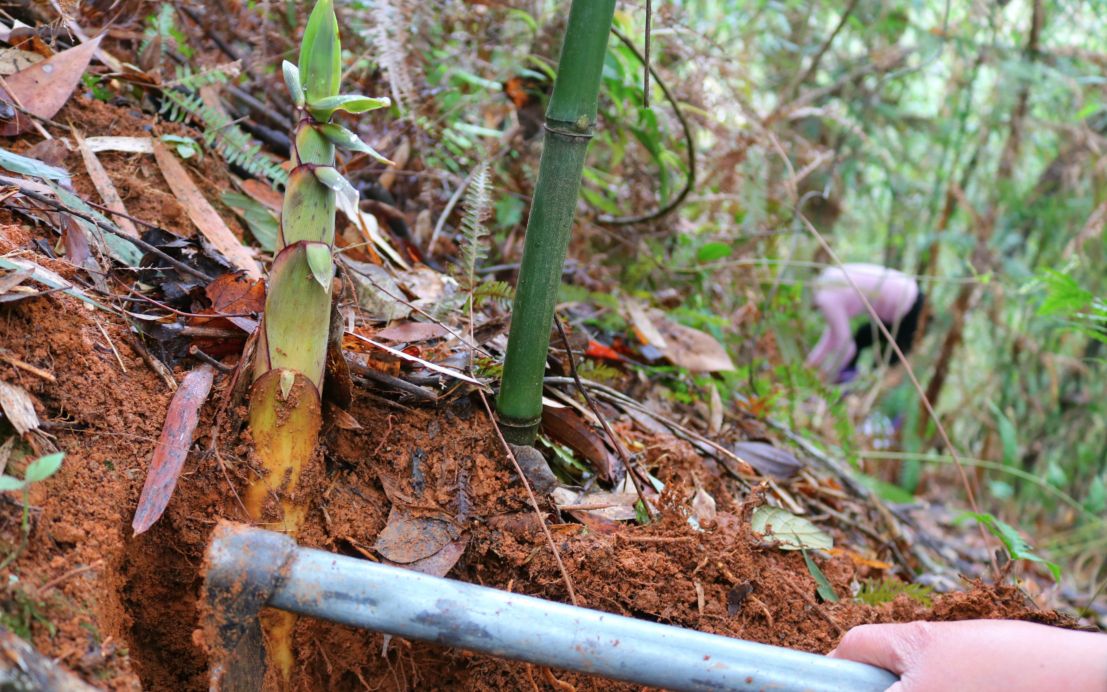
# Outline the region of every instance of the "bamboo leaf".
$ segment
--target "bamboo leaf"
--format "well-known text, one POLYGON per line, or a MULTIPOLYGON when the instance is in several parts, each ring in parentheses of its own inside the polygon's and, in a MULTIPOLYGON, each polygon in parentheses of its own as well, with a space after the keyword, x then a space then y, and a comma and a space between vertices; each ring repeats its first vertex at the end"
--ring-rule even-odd
POLYGON ((1060 581, 1061 567, 1057 564, 1041 557, 1035 553, 1030 545, 1019 533, 1014 527, 989 513, 965 512, 954 521, 959 525, 970 519, 982 524, 985 528, 1002 542, 1013 560, 1023 559, 1044 565, 1056 581, 1060 581))
POLYGON ((294 103, 298 107, 303 107, 305 103, 305 99, 304 90, 300 78, 299 68, 285 59, 282 64, 283 77, 294 103))
MULTIPOLYGON (((121 238, 119 234, 107 233, 102 232, 100 227, 79 217, 74 217, 77 223, 83 227, 89 235, 102 241, 110 255, 125 266, 134 267, 140 265, 143 253, 131 243, 121 238)), ((101 224, 111 228, 118 228, 115 224, 98 211, 87 205, 84 200, 59 185, 48 183, 55 193, 60 201, 68 207, 95 219, 101 224)))
POLYGON ((802 553, 809 572, 812 576, 816 583, 818 595, 826 602, 838 602, 839 598, 836 592, 826 576, 810 556, 807 550, 803 550, 802 553))
POLYGON ((321 122, 327 122, 337 110, 353 114, 358 114, 382 108, 388 108, 391 104, 391 99, 386 97, 376 98, 353 94, 332 96, 310 102, 308 108, 314 118, 321 122))
POLYGON ((61 180, 69 178, 70 174, 65 170, 51 166, 36 159, 20 155, 0 147, 0 166, 10 171, 24 175, 50 180, 61 180))
POLYGON ((356 210, 358 206, 359 193, 334 167, 326 167, 316 167, 314 172, 317 179, 325 186, 334 192, 338 197, 338 208, 356 210))
POLYGON ((334 276, 334 266, 330 247, 322 243, 305 243, 305 250, 308 264, 314 278, 319 285, 326 290, 334 276))
POLYGON ((279 231, 279 223, 274 214, 266 207, 249 196, 233 192, 226 192, 221 197, 222 202, 236 211, 245 221, 253 237, 266 252, 273 252, 276 248, 279 231))
POLYGON ((299 59, 299 71, 308 102, 314 102, 338 94, 341 72, 339 29, 333 8, 333 0, 318 0, 309 18, 303 37, 299 59))
POLYGON ((365 153, 380 162, 389 165, 394 165, 394 163, 376 151, 352 132, 338 125, 328 123, 319 126, 320 132, 333 144, 337 147, 351 151, 365 153))

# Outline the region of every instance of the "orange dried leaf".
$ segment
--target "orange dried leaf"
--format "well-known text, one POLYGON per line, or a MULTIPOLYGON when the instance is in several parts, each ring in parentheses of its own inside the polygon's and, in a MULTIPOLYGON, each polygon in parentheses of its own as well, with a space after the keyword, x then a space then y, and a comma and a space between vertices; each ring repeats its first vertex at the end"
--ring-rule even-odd
POLYGON ((835 557, 846 556, 857 566, 869 567, 874 569, 885 570, 891 569, 893 565, 890 563, 869 558, 851 549, 839 547, 832 547, 826 551, 835 557))
POLYGON ((281 194, 275 190, 269 185, 254 179, 248 179, 242 182, 241 187, 247 195, 267 208, 275 213, 280 214, 282 210, 283 199, 281 194))
POLYGON ((95 154, 88 146, 84 139, 74 129, 73 133, 90 178, 106 207, 119 214, 113 217, 120 230, 130 237, 139 238, 138 230, 127 216, 127 210, 109 175, 95 154))
POLYGON ((265 301, 265 283, 259 279, 252 280, 236 273, 220 275, 205 288, 205 293, 211 303, 210 313, 220 319, 224 319, 247 332, 252 332, 258 321, 248 315, 258 315, 264 311, 265 301))
POLYGON ((233 233, 192 180, 184 167, 161 141, 155 140, 152 143, 154 155, 160 169, 173 194, 185 209, 193 223, 215 248, 229 260, 234 266, 243 271, 251 278, 256 279, 261 278, 261 272, 251 253, 233 233))

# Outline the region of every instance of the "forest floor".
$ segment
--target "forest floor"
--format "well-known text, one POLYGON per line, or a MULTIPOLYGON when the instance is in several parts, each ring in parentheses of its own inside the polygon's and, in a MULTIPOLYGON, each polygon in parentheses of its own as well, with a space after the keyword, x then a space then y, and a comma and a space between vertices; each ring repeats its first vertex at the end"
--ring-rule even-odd
MULTIPOLYGON (((755 412, 727 411, 721 428, 658 404, 651 418, 605 400, 599 407, 637 463, 665 486, 650 499, 659 516, 647 523, 586 509, 597 496, 535 510, 477 390, 466 384, 436 391, 435 401, 412 401, 379 380, 356 378, 350 404, 329 418, 315 472, 299 493, 310 509, 300 544, 365 559, 383 560, 378 537, 399 513, 449 524, 449 538, 420 554, 450 578, 698 630, 815 652, 826 652, 855 624, 919 619, 1018 618, 1060 624, 1074 623, 1008 581, 985 583, 988 550, 972 546, 979 570, 940 585, 931 605, 905 594, 873 606, 851 598, 857 585, 867 579, 904 578, 947 560, 932 550, 930 566, 917 562, 921 534, 939 543, 948 537, 920 528, 853 487, 755 412), (810 552, 841 600, 825 601, 801 551, 787 551, 751 530, 750 514, 764 504, 784 507, 817 523, 840 547, 810 552), (766 474, 742 463, 732 444, 752 440, 787 449, 803 468, 782 474, 766 474), (661 420, 676 419, 699 433, 678 435, 661 420), (546 523, 565 567, 561 572, 540 521, 546 523)), ((30 459, 56 449, 66 454, 58 474, 29 488, 30 525, 23 545, 20 493, 0 495, 0 545, 16 553, 0 572, 2 623, 90 684, 107 689, 194 690, 205 689, 209 658, 199 619, 202 557, 213 527, 222 519, 247 521, 239 499, 251 477, 251 445, 229 373, 219 370, 174 493, 160 520, 139 536, 131 525, 175 389, 189 371, 204 364, 187 354, 196 343, 230 370, 237 366, 245 338, 224 321, 211 333, 197 332, 191 312, 216 312, 204 285, 189 285, 171 301, 170 273, 145 274, 110 268, 94 280, 88 268, 59 255, 59 227, 71 235, 81 231, 10 188, 0 215, 0 258, 32 263, 61 277, 74 291, 53 290, 31 279, 5 289, 0 307, 0 380, 29 394, 38 425, 5 451, 8 473, 19 477, 30 459), (136 326, 139 312, 176 331, 156 337, 136 326)), ((295 629, 296 689, 593 689, 620 685, 302 618, 295 629)), ((76 195, 99 204, 101 199, 67 123, 78 125, 84 137, 192 134, 187 126, 166 124, 130 103, 108 104, 78 88, 61 111, 42 124, 54 141, 34 130, 4 139, 3 146, 69 171, 76 195)), ((188 206, 171 192, 153 155, 104 151, 98 156, 131 217, 193 242, 177 256, 191 266, 211 271, 210 247, 198 242, 188 206)), ((211 153, 184 162, 191 177, 239 240, 249 237, 221 196, 237 189, 223 160, 211 153)), ((460 347, 439 336, 392 342, 426 360, 445 359, 460 347)), ((371 350, 350 356, 395 378, 410 377, 414 368, 371 350)), ((577 435, 608 443, 570 406, 577 435)), ((359 315, 360 334, 375 334, 387 325, 359 315)), ((648 383, 622 381, 644 402, 648 383)), ((622 492, 608 499, 616 509, 634 508, 622 492)), ((177 238, 146 238, 170 253, 177 238)), ((577 392, 568 384, 555 386, 572 400, 577 392)))

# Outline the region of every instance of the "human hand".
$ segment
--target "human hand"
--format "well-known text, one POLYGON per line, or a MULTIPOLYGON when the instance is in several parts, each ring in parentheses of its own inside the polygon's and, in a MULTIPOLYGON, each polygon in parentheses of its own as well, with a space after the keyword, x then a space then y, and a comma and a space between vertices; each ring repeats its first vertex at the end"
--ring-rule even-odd
POLYGON ((892 692, 998 691, 1007 692, 1062 690, 1069 692, 1107 692, 1107 635, 1074 631, 1019 621, 990 620, 951 622, 916 622, 901 624, 863 625, 850 629, 830 656, 862 662, 884 668, 900 676, 902 680, 888 689, 892 692))

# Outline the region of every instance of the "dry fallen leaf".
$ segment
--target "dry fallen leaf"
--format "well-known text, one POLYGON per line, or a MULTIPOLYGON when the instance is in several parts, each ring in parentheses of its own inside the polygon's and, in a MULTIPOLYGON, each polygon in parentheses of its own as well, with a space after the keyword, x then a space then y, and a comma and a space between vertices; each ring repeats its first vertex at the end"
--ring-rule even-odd
POLYGON ((847 556, 855 565, 880 570, 889 570, 893 568, 893 563, 878 560, 873 558, 869 558, 851 549, 834 547, 826 551, 833 556, 847 556))
POLYGON ((542 431, 553 439, 569 447, 586 459, 600 478, 607 482, 616 482, 622 474, 622 463, 608 448, 602 435, 598 432, 575 411, 563 408, 544 408, 541 423, 542 431))
POLYGON ((352 281, 359 306, 374 320, 390 321, 405 318, 412 313, 412 308, 404 302, 405 298, 404 293, 390 272, 379 266, 342 257, 339 261, 350 270, 347 275, 352 281))
POLYGON ((0 407, 14 429, 21 435, 39 427, 39 420, 35 411, 32 399, 27 391, 19 386, 0 381, 0 407))
POLYGON ((395 343, 409 343, 426 341, 443 337, 449 333, 445 326, 436 323, 407 321, 395 323, 376 332, 376 338, 395 343))
POLYGON ((652 309, 647 312, 651 322, 662 335, 666 344, 665 348, 658 348, 669 361, 692 372, 709 372, 730 371, 736 369, 724 347, 712 336, 699 330, 679 324, 671 320, 660 310, 652 309))
POLYGON ((752 582, 748 581, 744 581, 737 584, 728 591, 727 596, 727 609, 728 615, 733 616, 737 614, 742 608, 743 604, 748 596, 753 592, 754 586, 752 582))
POLYGON ((781 550, 801 550, 805 549, 826 550, 833 546, 832 538, 814 525, 811 521, 782 509, 766 505, 756 507, 751 517, 751 529, 754 533, 762 535, 774 542, 781 550))
POLYGON ((327 416, 337 428, 344 430, 359 430, 363 429, 360 423, 352 414, 338 406, 327 402, 327 416))
POLYGON ((97 136, 87 138, 85 142, 89 150, 94 153, 111 152, 153 154, 152 137, 114 136, 97 136))
POLYGON ((394 563, 404 565, 428 558, 444 548, 459 537, 459 532, 453 524, 443 519, 415 515, 408 509, 394 503, 390 512, 387 524, 377 537, 373 547, 383 557, 394 563))
POLYGON ((404 564, 391 562, 385 558, 385 564, 390 564, 433 576, 442 577, 446 576, 463 554, 469 542, 469 535, 463 536, 447 544, 435 553, 427 557, 404 564))
POLYGON ((598 518, 610 521, 633 521, 638 517, 635 506, 639 499, 636 493, 596 491, 577 497, 577 492, 562 487, 555 490, 551 495, 559 509, 582 521, 584 517, 598 518))
POLYGON ((173 194, 185 209, 194 224, 213 246, 235 266, 245 272, 248 277, 255 279, 261 278, 261 272, 251 253, 233 233, 192 180, 184 167, 161 141, 153 140, 152 145, 155 158, 173 194))
POLYGON ((44 60, 43 56, 37 53, 16 48, 0 48, 0 76, 8 76, 30 67, 44 60))
POLYGON ((395 151, 391 154, 392 164, 387 167, 385 171, 381 173, 378 182, 384 189, 390 191, 395 181, 398 172, 405 169, 411 153, 411 139, 405 136, 401 140, 395 151))
POLYGON ((87 170, 93 184, 107 208, 118 213, 113 217, 119 229, 132 238, 138 238, 139 234, 136 227, 127 215, 127 210, 110 177, 98 158, 88 147, 84 139, 74 129, 73 133, 87 170))
POLYGON ((283 196, 269 185, 260 181, 252 179, 247 179, 241 182, 240 186, 247 195, 270 210, 279 215, 281 213, 283 204, 283 196))
POLYGON ((769 444, 758 442, 743 441, 734 443, 731 447, 731 451, 763 475, 780 480, 786 480, 799 471, 804 465, 791 452, 773 446, 769 444))
MULTIPOLYGON (((264 311, 266 293, 264 281, 256 279, 252 280, 237 274, 223 274, 211 282, 204 290, 211 305, 210 311, 214 320, 226 320, 247 333, 253 332, 257 325, 256 316, 264 311)), ((209 322, 207 326, 215 326, 209 322)))
POLYGON ((717 512, 715 499, 706 491, 700 486, 695 492, 690 504, 695 518, 701 526, 712 524, 716 521, 717 512))
POLYGON ((654 324, 650 316, 642 305, 636 301, 626 301, 625 307, 637 337, 643 344, 652 345, 663 352, 668 346, 664 337, 654 324))
POLYGON ((207 365, 202 365, 186 375, 169 405, 164 426, 149 467, 144 485, 132 523, 135 535, 146 532, 162 515, 172 496, 192 442, 194 433, 199 421, 199 411, 209 396, 214 376, 214 369, 207 365))
POLYGON ((66 161, 70 152, 65 142, 57 138, 40 141, 22 153, 23 156, 37 160, 61 170, 67 170, 66 161))
POLYGON ((410 270, 396 272, 397 279, 411 295, 415 296, 414 305, 426 309, 431 309, 456 293, 456 283, 449 277, 424 265, 420 265, 410 270))
POLYGON ((11 291, 27 280, 32 278, 32 272, 28 268, 15 271, 11 271, 4 274, 0 275, 0 302, 4 302, 2 299, 4 295, 11 291))
MULTIPOLYGON (((33 115, 46 119, 53 118, 70 98, 100 43, 100 36, 93 40, 57 54, 48 59, 41 61, 5 78, 6 89, 0 89, 0 97, 14 102, 33 115)), ((33 127, 31 119, 20 114, 0 127, 0 134, 7 136, 17 135, 33 127)))
POLYGON ((724 409, 722 400, 717 387, 709 385, 710 394, 709 405, 709 410, 708 433, 712 435, 718 435, 722 428, 724 417, 724 409))

